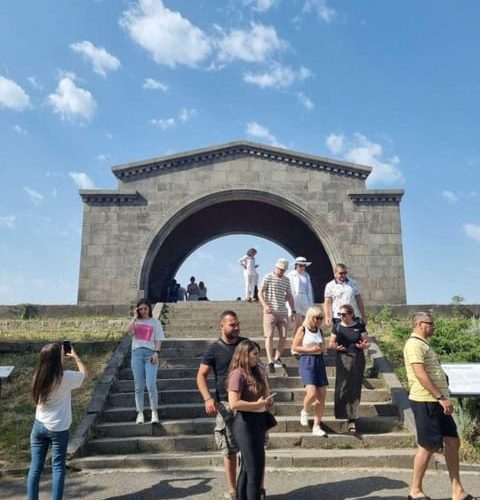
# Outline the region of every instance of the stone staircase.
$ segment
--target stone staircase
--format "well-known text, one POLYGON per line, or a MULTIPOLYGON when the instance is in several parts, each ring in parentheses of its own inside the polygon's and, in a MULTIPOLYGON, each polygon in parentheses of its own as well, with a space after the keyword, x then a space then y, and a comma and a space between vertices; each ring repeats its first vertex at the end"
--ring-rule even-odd
MULTIPOLYGON (((209 343, 218 337, 218 317, 223 310, 232 309, 237 312, 241 323, 241 335, 255 339, 263 346, 261 327, 261 309, 259 305, 240 302, 198 302, 169 304, 168 323, 165 327, 167 340, 163 343, 158 378, 160 424, 135 425, 134 386, 128 356, 112 389, 100 423, 96 425, 93 438, 88 442, 86 456, 71 460, 71 465, 78 469, 107 468, 189 468, 222 467, 222 457, 215 449, 213 434, 214 420, 205 414, 202 400, 196 388, 195 376, 203 353, 209 343)), ((414 437, 403 428, 397 407, 392 403, 389 390, 381 378, 365 378, 364 383, 357 436, 346 434, 346 421, 336 420, 333 415, 333 389, 335 381, 335 353, 330 352, 325 356, 330 385, 328 390, 325 416, 321 424, 328 434, 325 438, 312 436, 309 429, 300 426, 299 417, 304 393, 295 358, 286 351, 283 358, 287 365, 285 371, 270 378, 272 387, 277 392, 275 410, 278 426, 270 431, 267 453, 267 467, 377 467, 410 468, 414 452, 414 437)))

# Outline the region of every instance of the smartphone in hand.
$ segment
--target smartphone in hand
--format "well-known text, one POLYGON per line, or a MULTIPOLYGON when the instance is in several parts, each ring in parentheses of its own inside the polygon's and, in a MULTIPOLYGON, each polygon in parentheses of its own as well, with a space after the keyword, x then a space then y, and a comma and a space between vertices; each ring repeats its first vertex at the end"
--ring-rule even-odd
POLYGON ((71 352, 71 342, 67 340, 63 341, 63 346, 64 354, 70 354, 71 352))

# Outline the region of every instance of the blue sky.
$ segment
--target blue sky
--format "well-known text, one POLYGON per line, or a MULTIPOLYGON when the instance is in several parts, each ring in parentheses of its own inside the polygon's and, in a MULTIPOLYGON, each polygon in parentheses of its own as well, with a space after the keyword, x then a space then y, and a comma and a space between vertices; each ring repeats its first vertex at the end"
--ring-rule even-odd
MULTIPOLYGON (((367 2, 322 0, 163 0, 88 0, 0 1, 0 302, 75 303, 77 291, 82 211, 78 188, 115 188, 110 166, 242 138, 371 165, 374 169, 368 184, 370 188, 404 188, 407 192, 401 204, 408 301, 412 303, 448 303, 453 295, 460 294, 469 302, 480 302, 480 108, 480 3, 476 1, 445 1, 371 0, 367 2)), ((211 299, 241 295, 241 273, 236 263, 239 247, 259 246, 258 262, 266 272, 284 251, 268 241, 234 236, 209 243, 190 256, 178 274, 183 279, 193 274, 206 281, 211 299)))

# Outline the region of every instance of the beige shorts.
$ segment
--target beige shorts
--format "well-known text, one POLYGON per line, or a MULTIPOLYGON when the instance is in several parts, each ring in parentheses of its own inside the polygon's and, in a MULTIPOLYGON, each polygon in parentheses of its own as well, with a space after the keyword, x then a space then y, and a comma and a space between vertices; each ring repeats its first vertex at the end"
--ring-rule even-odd
POLYGON ((277 329, 280 337, 286 338, 288 329, 288 314, 270 314, 264 313, 263 317, 263 321, 264 337, 268 338, 272 338, 274 334, 274 330, 277 329))
POLYGON ((214 431, 215 440, 217 447, 222 453, 222 455, 226 457, 236 455, 239 451, 238 447, 233 437, 231 426, 234 416, 233 412, 230 410, 228 402, 222 402, 224 401, 218 403, 218 410, 216 418, 216 423, 214 431))

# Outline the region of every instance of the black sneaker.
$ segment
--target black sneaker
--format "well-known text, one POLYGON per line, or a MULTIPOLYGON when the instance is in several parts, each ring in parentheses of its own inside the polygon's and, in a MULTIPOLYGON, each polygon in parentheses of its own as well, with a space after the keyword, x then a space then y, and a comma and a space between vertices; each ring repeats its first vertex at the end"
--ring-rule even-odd
POLYGON ((275 366, 273 362, 269 362, 271 363, 268 363, 268 369, 269 373, 274 374, 275 372, 275 366))
POLYGON ((274 361, 274 366, 277 367, 281 367, 285 368, 286 366, 286 364, 279 358, 275 360, 274 361))

